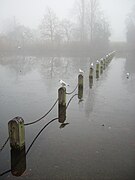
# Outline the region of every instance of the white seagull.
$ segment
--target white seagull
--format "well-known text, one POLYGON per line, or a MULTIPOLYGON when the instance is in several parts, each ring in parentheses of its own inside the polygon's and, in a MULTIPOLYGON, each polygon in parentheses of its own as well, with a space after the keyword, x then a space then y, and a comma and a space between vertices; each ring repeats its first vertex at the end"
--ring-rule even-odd
POLYGON ((93 61, 90 66, 93 67, 94 66, 93 63, 93 61))
POLYGON ((67 86, 69 86, 69 84, 68 84, 62 80, 59 80, 59 81, 62 86, 62 87, 67 86))
POLYGON ((79 68, 79 73, 84 73, 84 71, 80 69, 79 68))
POLYGON ((19 49, 21 49, 21 46, 16 47, 19 49))
POLYGON ((130 74, 131 73, 126 73, 126 77, 129 78, 130 74))
POLYGON ((96 62, 97 63, 99 63, 98 59, 96 62))

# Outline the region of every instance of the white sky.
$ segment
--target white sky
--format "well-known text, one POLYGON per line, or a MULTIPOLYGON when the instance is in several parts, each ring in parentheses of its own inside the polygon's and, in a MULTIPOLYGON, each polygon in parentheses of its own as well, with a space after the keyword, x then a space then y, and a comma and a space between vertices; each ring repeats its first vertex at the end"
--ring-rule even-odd
MULTIPOLYGON (((0 0, 0 26, 1 24, 4 19, 16 17, 20 23, 30 27, 35 28, 39 25, 44 14, 47 6, 52 8, 59 17, 69 17, 73 8, 75 0, 0 0)), ((132 7, 132 6, 135 2, 134 0, 98 0, 100 1, 100 5, 103 10, 104 13, 107 17, 110 23, 111 27, 111 34, 112 32, 111 40, 116 41, 121 41, 125 40, 125 31, 126 33, 125 24, 125 20, 126 16, 130 11, 132 7)))

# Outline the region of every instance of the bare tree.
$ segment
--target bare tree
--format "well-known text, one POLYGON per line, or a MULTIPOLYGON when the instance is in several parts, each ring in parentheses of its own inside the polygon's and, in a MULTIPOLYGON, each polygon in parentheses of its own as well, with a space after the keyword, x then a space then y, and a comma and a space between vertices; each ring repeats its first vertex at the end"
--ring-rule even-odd
POLYGON ((66 19, 65 19, 61 21, 61 31, 63 38, 64 41, 69 42, 70 42, 72 38, 73 28, 73 24, 70 20, 66 19))
POLYGON ((86 25, 85 16, 85 12, 86 14, 85 9, 86 11, 85 5, 85 1, 87 0, 77 0, 75 4, 76 13, 77 21, 78 26, 76 26, 76 31, 78 31, 80 41, 83 42, 85 39, 85 34, 86 36, 85 29, 85 23, 86 25))
POLYGON ((134 14, 135 10, 135 6, 134 6, 131 12, 128 16, 126 20, 127 33, 126 33, 128 48, 131 49, 129 50, 134 49, 133 47, 135 46, 135 12, 134 14))
POLYGON ((46 40, 50 40, 51 42, 52 43, 53 43, 56 35, 57 35, 58 29, 59 21, 57 17, 53 11, 49 8, 48 8, 46 13, 43 18, 42 22, 40 26, 41 34, 42 32, 42 37, 46 40))
POLYGON ((87 23, 88 35, 91 42, 93 41, 94 31, 95 26, 97 23, 97 21, 98 17, 97 17, 99 5, 98 2, 98 0, 88 0, 87 5, 87 11, 86 9, 87 17, 87 21, 86 19, 87 23))

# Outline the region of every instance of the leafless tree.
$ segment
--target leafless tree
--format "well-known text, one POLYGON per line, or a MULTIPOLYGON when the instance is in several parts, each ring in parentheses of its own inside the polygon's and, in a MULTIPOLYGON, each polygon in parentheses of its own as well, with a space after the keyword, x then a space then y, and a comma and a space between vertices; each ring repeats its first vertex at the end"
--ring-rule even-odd
POLYGON ((46 40, 52 41, 50 42, 53 43, 56 35, 58 35, 58 29, 59 21, 56 15, 52 10, 53 9, 47 8, 47 11, 42 20, 42 22, 40 26, 41 33, 43 38, 46 40))
POLYGON ((88 0, 87 5, 86 14, 87 12, 87 20, 86 18, 87 24, 88 36, 91 42, 93 41, 94 32, 95 28, 96 23, 97 25, 98 15, 99 5, 98 0, 88 0))
POLYGON ((85 1, 87 0, 77 0, 75 4, 75 9, 76 13, 75 13, 77 18, 77 22, 78 26, 76 26, 76 31, 78 31, 79 37, 78 37, 82 43, 85 39, 85 34, 86 36, 85 30, 86 20, 85 22, 86 18, 85 16, 86 14, 85 9, 86 11, 85 5, 85 1))
POLYGON ((126 33, 128 48, 131 49, 129 50, 134 49, 135 43, 135 6, 134 6, 131 12, 128 16, 126 20, 127 34, 126 33))
POLYGON ((66 19, 63 19, 61 22, 61 32, 63 37, 63 41, 68 42, 70 42, 72 39, 73 28, 73 24, 70 20, 66 19))

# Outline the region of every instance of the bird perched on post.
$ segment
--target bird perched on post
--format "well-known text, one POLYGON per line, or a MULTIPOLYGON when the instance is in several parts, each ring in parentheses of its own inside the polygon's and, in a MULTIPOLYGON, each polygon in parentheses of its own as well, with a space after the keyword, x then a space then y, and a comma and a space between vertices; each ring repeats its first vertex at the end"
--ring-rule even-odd
POLYGON ((97 60, 96 62, 98 65, 99 61, 99 60, 97 60))
POLYGON ((82 74, 84 73, 84 71, 80 69, 79 68, 79 73, 82 74))
POLYGON ((59 80, 59 81, 62 86, 62 87, 69 86, 69 84, 68 84, 62 80, 59 80))
POLYGON ((94 65, 93 66, 93 61, 90 66, 92 69, 94 65))
POLYGON ((127 80, 129 78, 130 74, 131 73, 126 73, 127 80))

